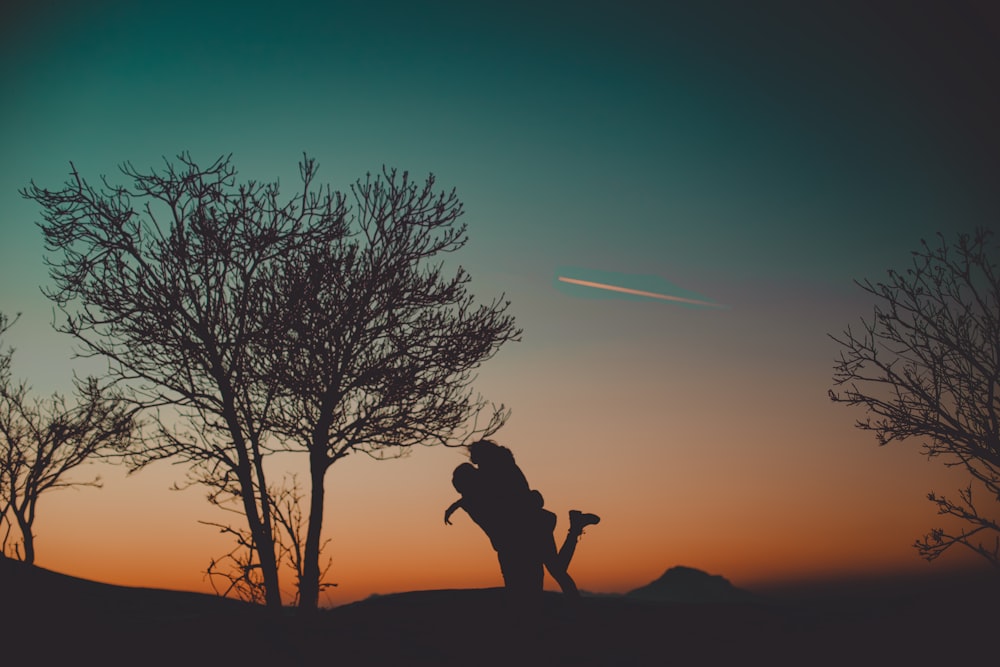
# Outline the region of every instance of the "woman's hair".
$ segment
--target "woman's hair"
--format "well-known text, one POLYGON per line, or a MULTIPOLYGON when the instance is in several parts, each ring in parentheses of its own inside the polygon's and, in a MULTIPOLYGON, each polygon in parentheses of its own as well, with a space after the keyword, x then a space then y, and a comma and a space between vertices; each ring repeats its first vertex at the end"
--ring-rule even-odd
POLYGON ((507 448, 502 446, 491 440, 483 439, 469 445, 470 458, 473 463, 477 465, 495 463, 503 463, 510 464, 514 463, 514 458, 512 452, 507 448))

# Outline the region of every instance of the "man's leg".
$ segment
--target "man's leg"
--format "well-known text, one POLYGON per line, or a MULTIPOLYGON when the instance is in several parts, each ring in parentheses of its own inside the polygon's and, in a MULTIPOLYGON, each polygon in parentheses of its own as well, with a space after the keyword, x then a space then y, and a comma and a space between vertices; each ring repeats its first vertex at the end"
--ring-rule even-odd
POLYGON ((542 562, 536 557, 521 550, 513 549, 498 552, 508 600, 515 614, 532 614, 540 610, 542 601, 544 572, 542 562))

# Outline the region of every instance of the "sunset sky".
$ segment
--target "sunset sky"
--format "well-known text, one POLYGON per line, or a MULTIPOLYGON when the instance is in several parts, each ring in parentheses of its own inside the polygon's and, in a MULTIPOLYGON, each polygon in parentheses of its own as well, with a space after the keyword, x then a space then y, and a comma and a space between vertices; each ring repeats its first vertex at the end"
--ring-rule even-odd
MULTIPOLYGON (((320 164, 319 180, 341 190, 385 164, 458 190, 471 240, 456 258, 472 273, 472 292, 485 301, 506 292, 524 336, 483 367, 475 389, 514 412, 497 439, 512 449, 528 478, 558 515, 560 540, 571 508, 597 512, 604 520, 585 533, 569 571, 584 590, 622 592, 649 582, 673 565, 696 567, 751 589, 786 580, 962 567, 971 562, 956 552, 929 566, 911 545, 939 520, 925 493, 953 493, 965 478, 921 457, 917 442, 882 447, 852 424, 863 414, 827 399, 836 346, 829 338, 872 308, 852 281, 904 266, 922 238, 997 224, 1000 91, 999 22, 981 3, 763 2, 648 3, 616 2, 161 2, 19 0, 0 27, 0 312, 24 314, 5 340, 16 348, 14 374, 30 379, 38 395, 68 388, 72 372, 95 368, 71 358, 72 341, 51 330, 52 309, 38 289, 47 283, 37 205, 17 195, 31 180, 50 189, 63 184, 71 162, 93 183, 126 160, 147 169, 185 150, 204 163, 230 152, 242 179, 279 180, 292 193, 304 150, 320 164), (582 282, 622 276, 630 293, 559 281, 571 269, 582 282), (694 303, 652 297, 661 286, 694 303)), ((329 471, 326 527, 334 587, 321 602, 330 605, 401 590, 501 585, 496 559, 484 535, 461 513, 446 527, 442 512, 454 499, 450 471, 466 459, 459 450, 425 448, 388 463, 350 456, 329 471)), ((105 488, 54 493, 41 501, 36 528, 39 566, 111 583, 206 591, 205 566, 230 548, 226 537, 197 521, 223 521, 198 488, 171 492, 184 467, 161 464, 128 477, 119 468, 94 466, 78 475, 101 474, 105 488)), ((304 462, 292 456, 276 466, 299 471, 304 462)))

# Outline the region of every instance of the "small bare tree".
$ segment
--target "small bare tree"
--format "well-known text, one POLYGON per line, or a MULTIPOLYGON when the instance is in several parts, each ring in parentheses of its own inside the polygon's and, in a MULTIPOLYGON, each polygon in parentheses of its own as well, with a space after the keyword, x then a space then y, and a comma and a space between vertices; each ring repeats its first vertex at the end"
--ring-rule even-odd
POLYGON ((873 432, 880 446, 896 440, 920 439, 924 455, 967 470, 970 483, 958 492, 957 499, 930 493, 927 498, 936 505, 939 514, 959 518, 964 526, 956 532, 936 527, 914 545, 926 560, 933 560, 957 544, 978 553, 994 566, 1000 567, 1000 524, 997 517, 1000 500, 1000 247, 989 230, 979 229, 973 234, 960 234, 952 244, 939 233, 936 248, 923 241, 921 249, 913 253, 913 265, 904 272, 890 270, 885 282, 857 282, 860 287, 877 300, 871 320, 862 319, 860 332, 849 327, 839 336, 831 336, 842 348, 832 379, 839 390, 830 390, 832 401, 865 407, 867 415, 856 423, 859 428, 873 432), (983 503, 974 497, 974 490, 987 494, 983 503))
MULTIPOLYGON (((0 364, 0 529, 3 533, 0 551, 30 564, 35 562, 36 550, 33 529, 40 497, 51 490, 89 486, 100 487, 100 477, 83 480, 70 478, 69 473, 105 454, 121 455, 126 452, 132 441, 135 428, 133 413, 121 398, 99 387, 96 378, 76 383, 77 401, 71 406, 62 395, 56 393, 45 399, 32 397, 29 385, 24 381, 12 382, 9 368, 12 351, 7 350, 0 364)), ((6 327, 6 320, 0 316, 0 334, 6 327)))

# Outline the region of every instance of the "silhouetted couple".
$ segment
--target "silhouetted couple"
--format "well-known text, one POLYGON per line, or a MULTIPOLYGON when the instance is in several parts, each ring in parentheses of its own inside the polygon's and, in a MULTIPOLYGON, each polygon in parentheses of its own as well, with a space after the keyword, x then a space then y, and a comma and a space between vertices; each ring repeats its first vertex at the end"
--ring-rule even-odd
POLYGON ((583 528, 600 522, 599 516, 574 510, 569 513, 570 528, 563 544, 557 551, 554 535, 557 518, 555 514, 545 509, 542 494, 531 488, 509 449, 489 440, 482 440, 469 445, 471 463, 463 463, 453 471, 452 484, 462 497, 445 510, 445 523, 450 524, 450 516, 461 507, 487 535, 497 553, 506 589, 520 598, 530 599, 542 594, 545 567, 567 596, 578 597, 579 593, 574 581, 567 571, 583 528))

